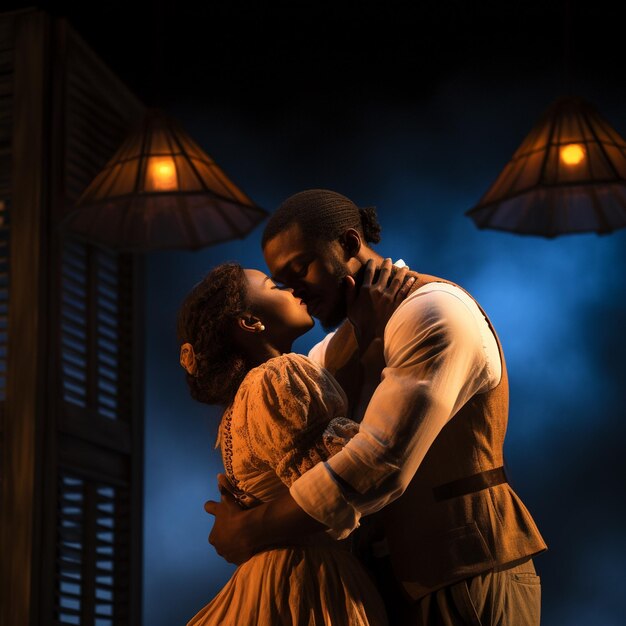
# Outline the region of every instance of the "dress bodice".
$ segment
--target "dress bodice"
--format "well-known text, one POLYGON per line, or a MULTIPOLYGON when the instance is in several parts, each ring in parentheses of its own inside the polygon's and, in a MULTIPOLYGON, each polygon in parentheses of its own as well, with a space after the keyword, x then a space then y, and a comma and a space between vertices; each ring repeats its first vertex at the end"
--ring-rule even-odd
POLYGON ((340 450, 358 430, 358 425, 345 417, 347 410, 347 399, 340 385, 326 370, 305 356, 290 353, 271 359, 250 371, 242 382, 232 403, 226 410, 221 420, 218 439, 227 476, 235 488, 241 503, 250 506, 258 500, 267 501, 281 496, 297 478, 320 461, 325 460, 340 450))

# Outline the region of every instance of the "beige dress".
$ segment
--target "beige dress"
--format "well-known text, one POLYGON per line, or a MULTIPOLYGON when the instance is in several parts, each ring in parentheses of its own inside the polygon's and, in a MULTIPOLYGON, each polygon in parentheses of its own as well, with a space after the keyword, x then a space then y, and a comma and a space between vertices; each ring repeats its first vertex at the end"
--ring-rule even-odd
MULTIPOLYGON (((337 452, 358 429, 357 424, 345 418, 347 403, 343 390, 329 373, 306 357, 292 353, 274 358, 249 372, 241 385, 233 402, 222 418, 218 438, 227 475, 239 491, 239 500, 250 507, 258 500, 268 501, 283 495, 298 477, 316 464, 337 452)), ((232 577, 218 595, 189 621, 187 626, 382 626, 387 624, 382 602, 368 575, 342 542, 336 542, 323 532, 303 539, 302 545, 268 550, 259 553, 237 568, 232 577)))

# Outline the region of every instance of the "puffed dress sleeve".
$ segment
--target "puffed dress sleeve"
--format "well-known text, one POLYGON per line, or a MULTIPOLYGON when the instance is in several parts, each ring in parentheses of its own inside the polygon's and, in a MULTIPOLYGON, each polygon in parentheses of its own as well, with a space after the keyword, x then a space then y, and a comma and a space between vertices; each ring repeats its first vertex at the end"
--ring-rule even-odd
POLYGON ((246 406, 246 420, 247 440, 252 456, 260 463, 274 471, 280 480, 288 487, 300 476, 319 462, 326 460, 340 450, 358 431, 358 424, 346 418, 347 402, 344 392, 334 378, 319 365, 302 355, 288 354, 270 360, 256 371, 254 377, 250 382, 246 406))

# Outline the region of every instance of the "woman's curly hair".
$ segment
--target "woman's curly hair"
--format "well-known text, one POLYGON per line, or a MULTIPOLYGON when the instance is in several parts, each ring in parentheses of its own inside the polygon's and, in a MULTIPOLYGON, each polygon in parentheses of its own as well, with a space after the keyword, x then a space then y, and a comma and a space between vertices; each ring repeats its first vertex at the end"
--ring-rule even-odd
POLYGON ((196 356, 197 370, 193 375, 187 373, 186 377, 192 397, 200 403, 227 405, 232 401, 240 384, 250 368, 243 354, 237 347, 232 338, 235 320, 247 310, 247 281, 242 267, 236 263, 224 263, 214 268, 198 283, 194 286, 181 305, 177 318, 177 335, 179 342, 192 344, 196 356))

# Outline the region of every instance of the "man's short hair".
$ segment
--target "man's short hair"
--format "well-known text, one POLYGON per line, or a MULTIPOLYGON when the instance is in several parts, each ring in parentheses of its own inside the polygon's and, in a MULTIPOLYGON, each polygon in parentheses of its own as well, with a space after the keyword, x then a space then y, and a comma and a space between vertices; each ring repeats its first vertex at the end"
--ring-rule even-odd
POLYGON ((348 198, 336 192, 323 189, 311 189, 294 194, 285 200, 271 216, 263 231, 262 244, 263 248, 273 238, 296 223, 300 226, 305 237, 331 241, 337 239, 349 228, 355 228, 362 236, 366 242, 376 243, 380 241, 380 227, 374 207, 359 208, 348 198))

